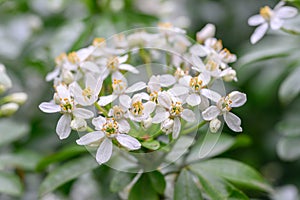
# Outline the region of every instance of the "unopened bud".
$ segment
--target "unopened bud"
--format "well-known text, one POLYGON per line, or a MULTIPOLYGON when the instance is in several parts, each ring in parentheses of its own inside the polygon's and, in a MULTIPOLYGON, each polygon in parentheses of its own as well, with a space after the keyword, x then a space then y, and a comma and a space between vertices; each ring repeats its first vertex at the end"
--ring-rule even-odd
POLYGON ((19 108, 19 105, 15 103, 9 103, 2 105, 0 108, 0 116, 7 116, 5 117, 13 115, 19 108))
POLYGON ((9 102, 16 103, 20 105, 25 103, 28 97, 26 93, 20 92, 18 93, 14 93, 9 95, 5 97, 6 101, 9 102))
POLYGON ((73 130, 80 131, 86 131, 87 127, 87 124, 85 120, 80 118, 76 118, 72 120, 70 125, 73 130))
POLYGON ((72 72, 68 71, 64 71, 62 74, 62 78, 64 83, 69 84, 73 82, 74 80, 74 74, 73 76, 72 72))
POLYGON ((210 131, 213 133, 215 133, 220 129, 221 125, 221 121, 219 119, 215 118, 216 119, 211 120, 209 124, 210 131))
POLYGON ((161 123, 161 130, 167 134, 170 134, 172 132, 174 123, 174 120, 170 119, 169 119, 165 120, 165 121, 161 123))
POLYGON ((12 87, 12 83, 11 80, 6 73, 6 72, 5 68, 3 64, 0 64, 0 93, 2 93, 6 91, 8 89, 12 87))
POLYGON ((198 32, 197 32, 196 36, 197 42, 202 43, 200 44, 204 43, 205 40, 209 38, 213 38, 215 35, 216 29, 215 25, 211 24, 207 24, 207 25, 198 32))
POLYGON ((144 129, 148 129, 152 124, 152 119, 153 118, 149 117, 148 118, 142 121, 141 124, 144 129))
POLYGON ((236 81, 237 81, 236 72, 235 70, 231 69, 232 70, 228 70, 228 72, 223 76, 223 80, 227 82, 236 81))

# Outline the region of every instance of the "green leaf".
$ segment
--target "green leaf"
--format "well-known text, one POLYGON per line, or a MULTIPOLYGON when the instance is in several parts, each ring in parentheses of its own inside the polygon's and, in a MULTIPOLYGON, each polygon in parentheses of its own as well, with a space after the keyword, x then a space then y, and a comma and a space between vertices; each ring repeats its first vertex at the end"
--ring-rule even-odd
POLYGON ((85 147, 76 145, 72 145, 65 148, 60 151, 46 157, 41 160, 40 161, 38 164, 36 169, 39 171, 41 171, 45 169, 48 166, 53 163, 69 159, 70 158, 85 152, 87 151, 85 147))
POLYGON ((195 200, 195 199, 199 200, 203 199, 202 196, 200 189, 197 186, 195 182, 191 173, 185 169, 183 169, 180 173, 175 183, 174 198, 174 200, 195 200))
POLYGON ((194 146, 191 150, 188 157, 187 158, 187 163, 190 163, 195 161, 212 157, 220 154, 226 151, 232 147, 235 143, 235 138, 232 137, 223 133, 221 134, 216 134, 208 133, 206 134, 201 136, 200 140, 194 146))
POLYGON ((0 169, 7 168, 21 168, 25 170, 33 170, 35 169, 37 164, 40 160, 41 159, 41 155, 37 153, 30 151, 22 151, 17 153, 11 154, 1 154, 0 157, 0 169))
POLYGON ((203 188, 207 195, 211 197, 212 200, 248 200, 249 198, 241 191, 234 187, 234 186, 223 179, 208 172, 200 169, 199 170, 198 168, 196 173, 203 188))
POLYGON ((78 158, 70 161, 58 167, 49 173, 47 177, 43 180, 39 189, 39 195, 42 196, 54 190, 65 183, 71 180, 76 178, 81 175, 94 169, 98 167, 100 165, 90 156, 86 156, 84 157, 78 158))
POLYGON ((124 189, 132 180, 135 174, 131 173, 121 172, 116 172, 113 177, 110 183, 110 190, 113 192, 118 192, 124 189))
POLYGON ((225 159, 217 158, 218 159, 213 159, 205 161, 195 164, 191 165, 194 171, 200 170, 199 173, 203 172, 201 170, 209 171, 210 172, 224 178, 229 181, 233 183, 234 185, 251 189, 259 190, 260 191, 271 192, 273 191, 269 184, 268 184, 258 172, 251 167, 247 165, 237 161, 229 159, 225 159))
POLYGON ((0 172, 0 193, 2 193, 14 196, 21 196, 22 192, 22 186, 19 178, 17 175, 3 172, 0 172))
POLYGON ((156 140, 151 140, 149 141, 145 141, 141 143, 143 147, 144 147, 151 150, 155 150, 159 149, 160 145, 160 143, 156 140))
POLYGON ((300 137, 282 137, 277 144, 277 152, 279 156, 282 160, 288 161, 292 161, 298 159, 300 156, 300 150, 299 146, 300 142, 300 137))
POLYGON ((289 75, 283 82, 280 87, 279 92, 279 97, 282 102, 286 104, 290 103, 295 97, 297 97, 300 91, 300 67, 298 67, 293 71, 289 74, 289 75))
POLYGON ((140 200, 141 198, 144 200, 159 200, 159 196, 156 192, 155 190, 150 183, 150 179, 149 178, 146 174, 142 174, 138 181, 135 183, 131 190, 129 194, 128 200, 140 200))
POLYGON ((162 194, 164 193, 166 187, 166 183, 164 177, 164 175, 158 171, 152 171, 154 172, 150 172, 146 174, 148 175, 153 188, 155 189, 157 193, 162 194))
POLYGON ((0 131, 1 129, 0 136, 0 146, 7 144, 8 144, 17 140, 18 140, 24 136, 28 133, 29 129, 28 125, 23 123, 17 123, 11 120, 4 119, 6 120, 0 120, 0 131))

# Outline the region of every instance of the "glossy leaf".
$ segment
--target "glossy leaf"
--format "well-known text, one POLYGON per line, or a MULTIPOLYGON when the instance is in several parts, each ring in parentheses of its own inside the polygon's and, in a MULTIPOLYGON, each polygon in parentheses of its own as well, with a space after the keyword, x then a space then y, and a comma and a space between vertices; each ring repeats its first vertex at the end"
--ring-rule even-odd
POLYGON ((279 96, 281 101, 286 104, 290 103, 299 93, 300 91, 300 78, 299 80, 300 74, 300 67, 298 67, 293 71, 289 74, 289 75, 283 82, 280 87, 279 92, 279 96))
POLYGON ((158 171, 152 171, 154 172, 150 172, 146 174, 148 175, 153 188, 155 189, 157 193, 162 194, 164 193, 166 186, 166 182, 163 174, 158 171))
POLYGON ((1 138, 0 142, 0 146, 13 142, 21 138, 27 134, 29 130, 28 126, 25 124, 21 123, 17 123, 11 120, 1 120, 0 123, 0 138, 1 138))
POLYGON ((236 188, 231 184, 224 180, 224 179, 214 175, 205 170, 197 169, 196 173, 203 188, 206 194, 213 200, 247 200, 249 199, 243 192, 236 188))
POLYGON ((132 180, 135 174, 131 173, 121 172, 116 172, 113 177, 110 184, 110 190, 113 192, 118 192, 124 189, 132 180))
POLYGON ((141 198, 144 200, 159 200, 159 196, 156 192, 155 190, 150 183, 150 181, 149 177, 145 174, 143 174, 134 185, 131 190, 129 194, 128 200, 140 200, 141 198))
POLYGON ((200 189, 198 187, 193 179, 193 177, 191 173, 185 169, 183 169, 179 175, 175 183, 174 198, 174 200, 195 200, 195 199, 199 200, 203 199, 202 196, 200 189))
POLYGON ((2 193, 14 196, 21 196, 22 192, 22 186, 19 178, 17 175, 3 172, 0 172, 0 193, 2 193))
POLYGON ((143 147, 144 147, 151 150, 155 150, 159 149, 160 145, 160 143, 156 140, 152 140, 150 141, 145 141, 141 143, 143 147))
POLYGON ((228 159, 216 158, 218 159, 213 159, 205 161, 195 164, 191 165, 194 171, 200 170, 199 173, 201 173, 203 169, 204 170, 222 177, 237 186, 240 186, 246 188, 262 191, 268 192, 272 192, 273 191, 269 184, 268 184, 258 172, 251 167, 247 165, 240 162, 234 160, 228 159))
POLYGON ((54 190, 65 183, 71 180, 76 178, 81 175, 94 169, 98 167, 99 165, 94 159, 94 158, 90 156, 87 156, 72 160, 58 167, 49 173, 48 175, 41 184, 39 191, 39 195, 42 196, 54 190))

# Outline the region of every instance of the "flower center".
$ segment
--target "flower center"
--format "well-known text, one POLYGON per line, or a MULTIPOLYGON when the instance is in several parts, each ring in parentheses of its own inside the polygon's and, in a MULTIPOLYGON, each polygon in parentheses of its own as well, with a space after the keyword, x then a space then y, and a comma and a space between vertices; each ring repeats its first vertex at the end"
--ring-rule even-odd
POLYGON ((55 58, 55 62, 57 65, 61 65, 63 62, 67 57, 66 53, 61 53, 60 55, 55 58))
POLYGON ((209 71, 214 71, 218 68, 218 64, 214 61, 212 60, 210 60, 206 63, 205 68, 209 71))
POLYGON ((118 58, 115 56, 108 58, 107 63, 107 67, 110 71, 114 71, 118 70, 119 62, 118 58))
POLYGON ((62 112, 69 113, 71 113, 73 109, 73 100, 69 100, 68 98, 61 99, 60 97, 60 105, 62 112))
POLYGON ((68 61, 73 64, 75 64, 79 62, 80 62, 80 60, 76 52, 72 52, 70 53, 69 53, 67 57, 68 57, 68 61))
POLYGON ((223 48, 222 40, 218 39, 220 40, 218 40, 215 42, 211 44, 211 48, 212 48, 216 51, 218 52, 219 51, 223 48))
POLYGON ((92 42, 93 46, 99 46, 103 44, 105 44, 105 38, 94 38, 93 43, 92 42))
POLYGON ((119 119, 123 118, 124 114, 124 110, 119 106, 115 105, 112 109, 113 109, 113 115, 115 119, 119 119))
POLYGON ((114 118, 109 118, 103 126, 102 131, 105 132, 106 135, 109 136, 114 135, 112 134, 117 134, 118 132, 119 126, 117 122, 114 118))
POLYGON ((188 73, 185 72, 185 71, 180 68, 177 68, 174 74, 174 76, 177 80, 181 78, 188 73))
POLYGON ((232 100, 227 96, 222 98, 221 98, 218 103, 219 104, 217 104, 219 108, 223 111, 227 111, 229 112, 232 108, 231 109, 232 100))
POLYGON ((272 11, 269 6, 264 6, 266 7, 262 7, 260 10, 260 14, 265 20, 269 21, 270 20, 272 15, 272 11))
POLYGON ((91 88, 89 87, 85 88, 82 92, 82 96, 83 95, 85 99, 90 99, 92 96, 93 92, 91 88))
POLYGON ((203 81, 201 80, 197 77, 193 77, 193 79, 192 77, 189 84, 191 88, 195 91, 199 91, 203 86, 202 87, 203 81))
POLYGON ((133 115, 139 116, 143 114, 144 106, 142 102, 141 101, 137 101, 133 103, 131 108, 130 110, 133 115))
POLYGON ((127 86, 126 83, 119 79, 114 79, 112 85, 112 87, 114 91, 115 92, 119 94, 120 94, 125 90, 127 86))
POLYGON ((174 104, 173 102, 170 110, 170 115, 174 117, 175 116, 176 116, 180 115, 183 110, 182 103, 180 102, 175 102, 174 104))
POLYGON ((171 23, 167 22, 160 22, 159 24, 158 22, 158 27, 167 29, 171 29, 173 26, 171 23))
POLYGON ((150 101, 152 101, 157 104, 158 104, 158 92, 154 91, 155 92, 150 93, 150 101))

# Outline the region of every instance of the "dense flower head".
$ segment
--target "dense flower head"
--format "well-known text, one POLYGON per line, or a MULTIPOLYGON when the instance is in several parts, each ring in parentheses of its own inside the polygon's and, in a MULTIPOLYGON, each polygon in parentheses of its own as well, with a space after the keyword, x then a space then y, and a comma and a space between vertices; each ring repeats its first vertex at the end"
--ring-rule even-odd
POLYGON ((194 124, 197 128, 198 122, 197 112, 202 114, 202 119, 209 122, 211 131, 215 132, 222 126, 218 116, 223 115, 228 126, 235 131, 241 131, 239 118, 230 112, 233 107, 238 107, 245 103, 247 97, 238 92, 233 92, 224 97, 210 88, 215 80, 222 79, 228 81, 237 81, 235 70, 228 65, 235 61, 237 57, 224 47, 221 40, 214 38, 215 30, 214 24, 207 26, 196 35, 199 43, 193 44, 186 36, 185 31, 167 23, 160 23, 158 31, 154 33, 146 30, 134 32, 127 35, 121 34, 113 38, 113 43, 108 43, 104 38, 96 38, 90 46, 70 53, 63 53, 57 57, 55 70, 47 75, 46 79, 54 82, 55 93, 51 101, 41 103, 39 107, 42 111, 49 113, 57 112, 62 114, 57 124, 56 131, 60 139, 66 139, 70 134, 72 129, 81 132, 90 132, 82 135, 76 142, 80 145, 89 145, 98 147, 96 155, 97 161, 101 164, 107 162, 113 154, 113 146, 117 145, 128 150, 136 150, 141 149, 143 140, 150 137, 146 130, 158 132, 153 139, 170 134, 169 142, 179 137, 183 129, 194 124), (149 62, 161 59, 161 55, 157 48, 165 50, 169 53, 167 60, 167 68, 161 67, 159 74, 149 69, 149 62), (139 68, 136 63, 140 60, 144 61, 147 78, 142 73, 143 68, 139 68), (93 127, 91 127, 87 120, 91 120, 93 127), (139 135, 144 133, 140 130, 145 130, 146 135, 139 135))

